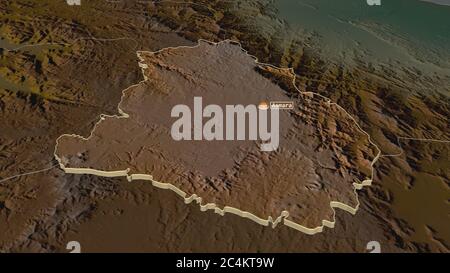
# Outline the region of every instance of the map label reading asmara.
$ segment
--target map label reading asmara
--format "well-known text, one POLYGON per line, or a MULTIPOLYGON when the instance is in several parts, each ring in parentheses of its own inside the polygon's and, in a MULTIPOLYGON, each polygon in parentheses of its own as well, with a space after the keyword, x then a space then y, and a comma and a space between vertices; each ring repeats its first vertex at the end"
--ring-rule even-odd
POLYGON ((261 151, 273 151, 277 149, 279 144, 279 118, 278 109, 257 109, 256 105, 225 105, 225 113, 219 105, 214 104, 208 105, 203 109, 202 101, 202 97, 194 97, 194 113, 192 114, 189 106, 183 104, 174 106, 171 112, 171 117, 179 118, 172 124, 171 135, 174 140, 225 140, 229 141, 242 140, 258 140, 258 136, 261 141, 269 143, 261 144, 261 151), (268 119, 268 113, 270 113, 270 119, 268 119), (203 119, 207 120, 203 125, 203 119))
MULTIPOLYGON (((167 48, 156 52, 137 52, 145 80, 124 90, 119 107, 120 116, 102 116, 88 138, 75 135, 62 135, 57 142, 55 155, 65 173, 86 174, 110 177, 123 176, 131 180, 146 179, 157 187, 171 190, 183 197, 186 203, 196 200, 202 211, 213 210, 218 214, 232 213, 252 220, 260 224, 274 226, 281 223, 309 234, 320 232, 324 226, 334 227, 336 207, 355 214, 359 204, 356 190, 372 181, 372 166, 379 154, 378 148, 371 143, 367 134, 361 130, 350 115, 328 99, 310 92, 301 93, 295 86, 295 77, 291 70, 278 68, 258 62, 237 44, 227 41, 216 44, 200 40, 196 47, 167 48), (190 130, 183 132, 192 136, 181 141, 171 136, 172 126, 180 117, 171 113, 178 104, 194 110, 194 99, 200 97, 204 106, 215 105, 216 109, 226 109, 227 105, 259 105, 263 102, 289 102, 283 111, 269 111, 278 114, 276 126, 259 131, 254 128, 255 120, 244 122, 233 114, 231 120, 226 120, 226 111, 219 112, 209 131, 218 133, 215 141, 197 141, 190 130), (225 130, 220 134, 221 125, 234 127, 232 141, 227 141, 225 130), (276 149, 260 149, 263 143, 276 138, 276 149), (255 131, 269 133, 269 137, 256 137, 255 131), (241 138, 233 135, 241 132, 241 138), (240 122, 242 128, 235 127, 240 122)), ((186 111, 187 116, 203 126, 214 117, 186 111)), ((258 107, 259 114, 269 107, 258 107)), ((270 126, 267 120, 257 125, 270 126)), ((250 118, 247 112, 244 118, 250 118)))

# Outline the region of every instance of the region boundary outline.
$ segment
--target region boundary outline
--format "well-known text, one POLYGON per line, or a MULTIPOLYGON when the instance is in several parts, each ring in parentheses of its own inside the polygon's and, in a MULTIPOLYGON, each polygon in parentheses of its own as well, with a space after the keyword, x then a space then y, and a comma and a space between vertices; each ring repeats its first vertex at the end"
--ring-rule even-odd
POLYGON ((272 226, 273 229, 281 222, 287 226, 309 235, 313 235, 322 232, 324 227, 334 228, 336 221, 336 213, 335 208, 338 208, 354 215, 357 211, 360 205, 357 190, 361 190, 364 186, 371 186, 374 175, 374 165, 382 154, 380 149, 372 140, 369 134, 361 128, 353 116, 349 114, 346 110, 323 95, 313 92, 302 92, 297 86, 295 82, 297 76, 294 72, 293 68, 284 68, 275 66, 271 64, 259 62, 257 57, 248 53, 239 42, 228 39, 217 42, 210 41, 200 38, 195 46, 186 46, 166 47, 156 51, 137 51, 136 53, 140 61, 138 64, 141 68, 144 79, 138 83, 130 86, 122 91, 122 97, 117 107, 120 115, 111 115, 101 114, 99 120, 94 126, 90 134, 87 138, 76 134, 64 134, 57 138, 54 152, 54 156, 58 162, 60 167, 65 173, 76 174, 88 174, 103 177, 126 177, 128 181, 139 180, 144 180, 152 182, 152 185, 161 189, 169 189, 181 196, 186 204, 196 201, 202 211, 212 210, 222 216, 226 213, 234 214, 251 220, 263 226, 272 226), (199 47, 201 42, 216 46, 221 43, 227 42, 238 45, 243 52, 252 58, 257 65, 267 66, 279 70, 285 70, 289 71, 293 78, 292 83, 294 87, 299 93, 308 95, 317 96, 323 99, 331 105, 335 105, 338 109, 344 112, 355 124, 358 130, 367 136, 369 143, 375 147, 377 153, 370 164, 371 170, 371 174, 369 178, 359 183, 352 184, 357 203, 355 207, 336 201, 330 201, 330 206, 333 212, 332 221, 326 220, 322 220, 322 225, 312 228, 307 227, 290 220, 286 219, 289 215, 289 211, 283 210, 279 216, 274 219, 270 216, 266 219, 261 218, 247 211, 244 211, 234 207, 226 206, 222 209, 214 203, 202 204, 202 198, 195 194, 188 196, 186 192, 171 184, 154 180, 152 175, 148 174, 129 174, 130 169, 111 171, 105 171, 88 168, 66 168, 56 153, 60 138, 65 137, 73 137, 88 140, 93 134, 98 125, 107 117, 120 119, 130 117, 120 107, 125 92, 131 88, 135 87, 148 80, 144 72, 147 67, 146 64, 142 63, 143 59, 139 54, 144 52, 154 54, 170 49, 185 48, 194 48, 199 47))

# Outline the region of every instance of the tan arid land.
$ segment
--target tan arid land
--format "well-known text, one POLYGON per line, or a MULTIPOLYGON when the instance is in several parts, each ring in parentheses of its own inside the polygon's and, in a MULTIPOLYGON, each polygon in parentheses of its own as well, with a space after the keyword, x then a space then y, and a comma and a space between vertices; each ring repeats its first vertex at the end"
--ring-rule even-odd
POLYGON ((125 90, 119 108, 120 116, 103 116, 87 139, 77 135, 63 135, 58 140, 55 155, 65 173, 88 174, 108 177, 125 176, 130 180, 150 180, 155 187, 172 190, 184 198, 186 204, 196 200, 202 211, 211 209, 220 214, 231 213, 250 219, 262 225, 275 225, 280 222, 308 234, 322 232, 324 226, 334 228, 336 207, 354 214, 359 206, 356 190, 371 183, 374 164, 380 153, 379 149, 371 143, 368 135, 362 131, 348 113, 322 96, 310 92, 302 93, 294 86, 295 78, 290 70, 277 68, 259 63, 238 45, 230 41, 215 43, 200 40, 198 46, 190 47, 167 48, 157 52, 138 52, 145 80, 125 90), (293 101, 296 106, 293 110, 280 110, 280 147, 274 152, 261 152, 256 141, 174 141, 169 132, 174 119, 169 115, 173 106, 179 104, 191 105, 195 96, 202 96, 203 104, 234 105, 257 104, 261 101, 293 101))
MULTIPOLYGON (((67 242, 75 240, 81 243, 84 252, 367 252, 367 242, 375 240, 380 242, 382 252, 450 252, 450 82, 448 14, 450 7, 412 0, 408 1, 392 0, 378 8, 377 18, 368 16, 373 9, 363 1, 355 0, 357 20, 342 21, 342 12, 323 6, 319 10, 294 4, 289 0, 248 0, 144 1, 138 0, 116 1, 96 0, 82 1, 82 6, 68 6, 65 0, 7 0, 0 3, 0 252, 67 252, 67 242), (273 229, 229 212, 222 216, 210 210, 202 213, 195 201, 185 205, 179 195, 156 187, 146 180, 136 180, 130 183, 123 177, 108 177, 64 173, 54 155, 56 139, 67 133, 88 137, 101 114, 116 115, 123 90, 144 79, 135 51, 155 52, 163 48, 195 45, 199 39, 217 42, 229 39, 238 42, 261 62, 292 69, 298 88, 303 92, 314 92, 326 97, 350 114, 381 151, 379 159, 375 162, 372 185, 357 191, 359 204, 357 213, 353 215, 340 209, 335 210, 336 225, 312 236, 282 224, 273 229), (342 27, 364 34, 384 53, 394 51, 401 54, 400 62, 379 62, 357 42, 360 38, 334 31, 342 27), (317 33, 310 26, 301 31, 310 16, 330 22, 325 33, 317 33), (326 45, 347 44, 331 57, 327 52, 326 45), (324 46, 320 42, 324 37, 332 40, 324 46), (353 53, 364 58, 356 61, 352 59, 353 53), (422 14, 418 17, 410 11, 414 9, 422 14), (330 18, 329 11, 339 16, 330 18)), ((292 84, 292 75, 263 65, 257 73, 276 81, 285 91, 292 84)))

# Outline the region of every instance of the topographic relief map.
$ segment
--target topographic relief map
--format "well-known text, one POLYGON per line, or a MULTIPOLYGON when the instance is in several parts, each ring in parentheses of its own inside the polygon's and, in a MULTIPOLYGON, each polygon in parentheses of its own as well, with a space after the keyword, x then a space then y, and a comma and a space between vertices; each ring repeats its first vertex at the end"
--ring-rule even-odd
MULTIPOLYGON (((210 253, 339 252, 450 253, 450 1, 392 0, 388 1, 342 0, 213 0, 206 1, 4 0, 0 5, 0 252, 145 252, 210 253)), ((182 258, 176 268, 214 268, 208 260, 188 261, 182 258)))

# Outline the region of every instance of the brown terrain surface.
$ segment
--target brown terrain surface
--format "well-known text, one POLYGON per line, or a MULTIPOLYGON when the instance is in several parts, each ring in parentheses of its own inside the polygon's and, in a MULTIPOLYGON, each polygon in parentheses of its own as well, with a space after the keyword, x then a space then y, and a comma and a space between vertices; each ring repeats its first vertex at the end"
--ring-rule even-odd
POLYGON ((67 173, 89 173, 89 169, 104 171, 121 171, 129 169, 127 175, 148 174, 156 181, 170 184, 183 191, 183 197, 190 201, 193 195, 200 197, 201 205, 215 204, 220 211, 227 206, 256 215, 259 219, 268 219, 272 222, 280 217, 310 229, 309 233, 317 233, 316 228, 323 225, 323 220, 334 223, 334 212, 329 202, 338 202, 354 208, 359 206, 353 183, 362 185, 362 181, 370 180, 372 175, 371 164, 379 152, 348 114, 322 97, 309 93, 301 95, 293 85, 294 79, 286 70, 275 70, 272 78, 284 73, 288 79, 285 90, 267 78, 271 72, 262 75, 256 70, 263 69, 237 45, 227 42, 221 42, 216 45, 200 41, 199 46, 166 49, 155 53, 139 52, 145 81, 126 89, 119 107, 124 117, 106 117, 98 123, 88 140, 75 136, 65 135, 58 139, 55 154, 67 173), (201 97, 203 105, 215 104, 225 109, 225 105, 256 105, 261 101, 294 101, 295 109, 280 111, 279 117, 280 131, 280 145, 275 152, 263 152, 255 141, 174 141, 171 135, 171 127, 175 119, 171 117, 171 111, 174 106, 181 104, 193 106, 194 97, 201 97))
MULTIPOLYGON (((298 41, 291 41, 280 49, 277 27, 270 32, 260 32, 252 23, 252 17, 242 17, 238 11, 229 11, 227 1, 199 1, 195 4, 161 3, 86 1, 79 7, 70 7, 63 1, 1 1, 0 6, 1 22, 0 63, 0 251, 25 252, 29 251, 64 252, 68 241, 79 240, 83 251, 277 251, 285 252, 320 251, 364 252, 368 241, 378 240, 385 252, 448 252, 450 247, 449 194, 449 144, 444 142, 411 140, 398 138, 403 136, 421 139, 449 139, 449 89, 444 78, 427 78, 411 72, 401 79, 392 70, 372 71, 365 66, 345 67, 330 65, 298 41), (56 139, 64 133, 75 133, 87 137, 101 113, 116 114, 122 90, 142 80, 136 57, 136 50, 153 51, 170 46, 193 45, 201 38, 217 42, 224 39, 232 39, 241 42, 242 46, 261 61, 284 67, 293 67, 300 90, 317 92, 330 98, 349 112, 382 150, 382 155, 376 164, 373 185, 359 191, 360 207, 356 215, 336 210, 336 227, 311 236, 283 225, 272 229, 232 214, 219 215, 211 212, 201 212, 196 204, 185 205, 176 193, 155 188, 147 181, 127 182, 119 178, 102 178, 90 175, 69 175, 59 169, 53 155, 56 139)), ((270 21, 266 7, 255 5, 253 13, 270 21)))

